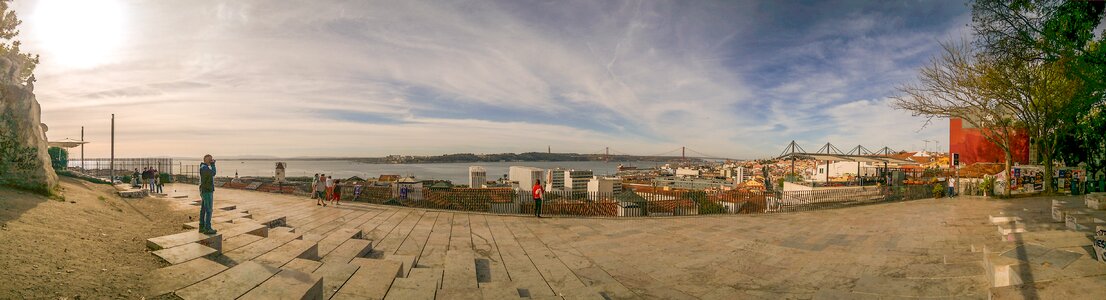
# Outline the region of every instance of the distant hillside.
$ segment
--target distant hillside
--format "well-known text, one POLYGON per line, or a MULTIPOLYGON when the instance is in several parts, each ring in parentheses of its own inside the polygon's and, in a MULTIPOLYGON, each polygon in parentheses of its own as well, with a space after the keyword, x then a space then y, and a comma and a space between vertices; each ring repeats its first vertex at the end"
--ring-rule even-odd
MULTIPOLYGON (((547 161, 644 161, 664 162, 679 160, 681 157, 661 156, 641 156, 619 155, 584 154, 572 153, 550 153, 529 152, 523 153, 478 154, 466 153, 450 154, 431 156, 407 156, 393 155, 385 157, 371 158, 355 158, 349 159, 357 162, 368 163, 409 164, 420 163, 453 163, 476 162, 547 161)), ((689 160, 698 161, 698 159, 689 158, 689 160)))

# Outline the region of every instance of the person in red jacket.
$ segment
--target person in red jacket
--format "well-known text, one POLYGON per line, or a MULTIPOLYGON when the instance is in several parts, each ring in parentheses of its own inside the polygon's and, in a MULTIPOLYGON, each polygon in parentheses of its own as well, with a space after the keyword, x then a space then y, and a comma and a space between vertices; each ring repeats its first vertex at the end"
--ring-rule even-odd
POLYGON ((540 180, 536 180, 534 185, 532 188, 532 194, 535 204, 535 216, 541 219, 542 201, 542 196, 545 192, 541 184, 540 180))

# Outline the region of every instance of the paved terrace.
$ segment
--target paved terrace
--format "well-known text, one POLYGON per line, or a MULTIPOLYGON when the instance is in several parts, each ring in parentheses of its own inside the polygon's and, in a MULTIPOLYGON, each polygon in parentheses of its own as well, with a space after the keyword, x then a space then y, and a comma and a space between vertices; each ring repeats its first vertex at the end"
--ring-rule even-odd
MULTIPOLYGON (((183 232, 175 242, 162 239, 162 243, 199 241, 188 248, 171 246, 154 253, 167 259, 166 267, 155 271, 151 295, 172 294, 185 299, 224 298, 299 298, 305 295, 322 295, 322 299, 513 299, 529 297, 535 299, 716 299, 755 298, 776 299, 989 298, 993 284, 984 268, 983 246, 1000 247, 1003 242, 988 216, 1001 212, 1020 213, 1031 211, 1047 216, 1050 200, 1042 198, 998 201, 975 198, 921 200, 798 213, 626 219, 538 218, 434 211, 357 203, 322 208, 307 198, 247 191, 217 190, 214 206, 233 208, 215 213, 222 241, 183 232)), ((198 198, 195 186, 173 185, 185 197, 156 200, 177 202, 185 209, 196 209, 190 203, 198 198)), ((1049 290, 1045 287, 1032 287, 1038 296, 1088 295, 1085 290, 1049 290)), ((1104 264, 1087 276, 1093 286, 1106 284, 1104 264)))

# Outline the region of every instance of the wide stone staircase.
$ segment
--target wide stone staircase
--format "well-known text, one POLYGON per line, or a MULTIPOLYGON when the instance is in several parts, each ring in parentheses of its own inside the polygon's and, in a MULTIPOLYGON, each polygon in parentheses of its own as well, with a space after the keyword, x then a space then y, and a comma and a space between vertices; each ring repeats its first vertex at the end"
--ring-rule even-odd
POLYGON ((507 281, 478 283, 477 258, 471 245, 447 249, 443 257, 420 261, 421 254, 435 252, 431 249, 411 248, 402 255, 384 248, 375 248, 370 235, 360 225, 368 221, 371 214, 362 209, 341 208, 269 210, 265 213, 255 213, 232 205, 216 208, 212 221, 217 234, 208 235, 197 232, 198 222, 182 223, 183 232, 147 239, 147 247, 168 265, 151 273, 149 296, 159 299, 529 299, 604 299, 597 290, 577 291, 581 297, 573 295, 555 296, 533 282, 523 284, 507 281))
POLYGON ((1106 297, 1106 244, 1106 193, 1095 193, 1082 196, 1052 200, 1051 210, 1027 208, 1015 212, 990 215, 990 222, 996 226, 1000 239, 982 244, 976 247, 984 256, 984 267, 992 287, 990 295, 992 299, 1085 299, 1106 297))

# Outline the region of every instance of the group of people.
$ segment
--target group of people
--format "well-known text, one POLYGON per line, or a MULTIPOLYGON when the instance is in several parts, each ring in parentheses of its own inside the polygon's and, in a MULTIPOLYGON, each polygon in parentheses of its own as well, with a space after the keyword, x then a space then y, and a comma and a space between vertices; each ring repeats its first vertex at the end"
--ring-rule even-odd
POLYGON ((324 174, 315 174, 311 186, 314 192, 310 198, 317 199, 317 205, 323 206, 327 206, 327 201, 331 201, 331 204, 340 205, 341 193, 340 179, 328 177, 324 174))
POLYGON ((157 193, 163 193, 163 184, 161 181, 161 174, 157 169, 150 167, 145 167, 141 173, 136 167, 132 176, 132 184, 136 186, 147 188, 150 192, 157 193))

